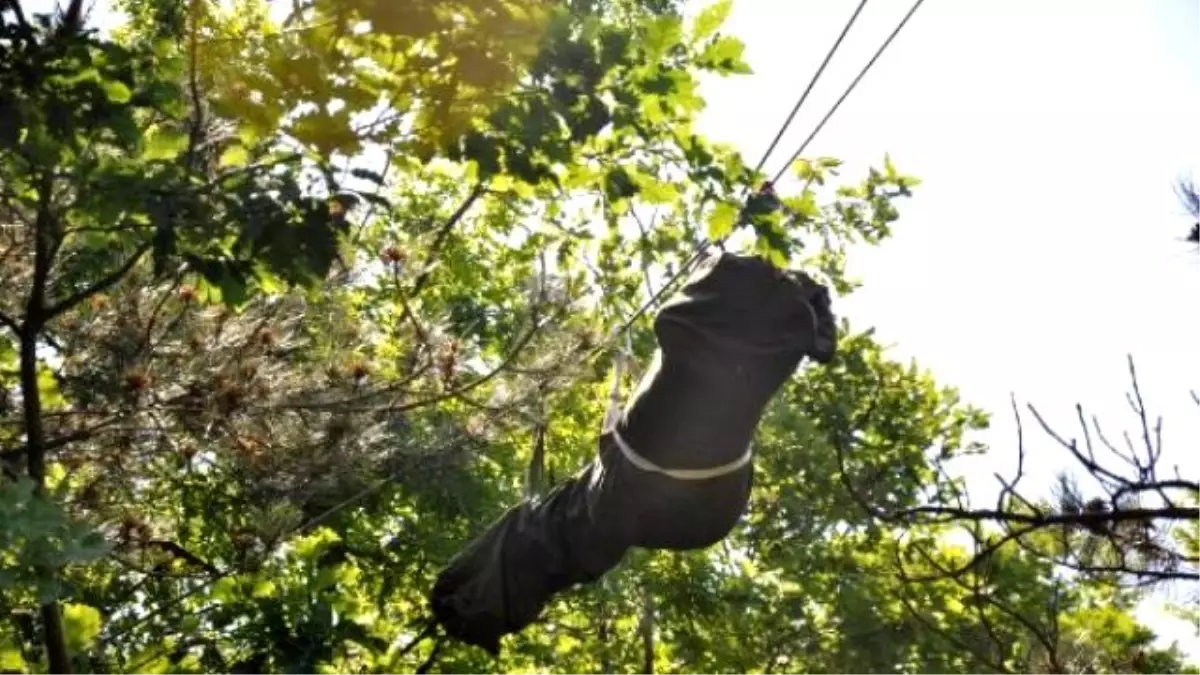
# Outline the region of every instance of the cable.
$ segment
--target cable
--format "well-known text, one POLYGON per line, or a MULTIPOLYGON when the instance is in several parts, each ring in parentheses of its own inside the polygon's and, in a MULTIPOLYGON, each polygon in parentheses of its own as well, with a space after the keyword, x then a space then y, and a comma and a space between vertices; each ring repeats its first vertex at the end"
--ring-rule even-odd
POLYGON ((911 8, 861 71, 808 137, 800 146, 774 177, 772 183, 779 180, 788 169, 800 156, 866 74, 872 67, 922 4, 925 0, 917 0, 911 8))
MULTIPOLYGON (((766 151, 755 167, 755 173, 762 171, 762 167, 766 164, 776 147, 779 147, 779 143, 798 114, 814 88, 829 64, 833 59, 834 54, 838 53, 841 43, 846 40, 846 35, 850 34, 850 30, 858 19, 859 14, 863 14, 863 8, 866 7, 866 0, 860 0, 858 6, 842 28, 838 38, 829 49, 821 63, 817 68, 816 72, 812 73, 812 77, 802 93, 792 108, 792 112, 788 114, 786 119, 768 146, 766 151)), ((653 294, 627 319, 623 322, 617 330, 629 330, 629 327, 640 318, 665 295, 667 291, 673 287, 675 283, 681 279, 703 254, 708 245, 708 241, 701 241, 686 262, 660 287, 657 292, 653 294)), ((831 111, 817 128, 818 131, 834 113, 831 111)), ((908 17, 905 17, 904 22, 900 23, 901 28, 916 9, 916 5, 908 13, 908 17)), ((892 40, 900 29, 896 29, 886 43, 884 43, 884 49, 892 40)), ((863 78, 863 73, 859 73, 859 75, 851 86, 851 90, 854 88, 854 84, 858 84, 858 80, 863 78)), ((870 59, 872 65, 882 52, 880 48, 880 52, 876 52, 874 59, 870 59)), ((797 154, 785 166, 791 166, 792 162, 796 161, 797 154)), ((604 345, 597 345, 595 352, 599 352, 604 345)), ((749 185, 743 192, 743 199, 749 190, 749 185)), ((719 244, 726 239, 723 237, 715 242, 719 244)), ((847 94, 842 94, 842 101, 848 95, 848 91, 847 94)), ((777 174, 772 183, 776 180, 780 180, 777 174)), ((925 0, 921 0, 916 3, 918 5, 925 0)), ((866 67, 870 68, 870 63, 866 67)))
POLYGON ((755 168, 756 174, 764 165, 777 146, 812 90, 858 17, 866 4, 867 0, 861 0, 853 14, 842 30, 839 36, 810 80, 807 86, 755 168))
MULTIPOLYGON (((755 167, 754 173, 760 171, 776 148, 827 66, 866 5, 867 0, 861 0, 833 44, 770 144, 755 167)), ((709 243, 708 241, 701 241, 687 260, 630 318, 623 322, 617 331, 625 331, 665 295, 688 271, 703 254, 709 243)), ((599 352, 605 345, 597 345, 592 355, 599 352)), ((722 237, 715 243, 719 245, 726 237, 722 237)), ((748 185, 742 196, 744 198, 749 189, 748 185)), ((896 35, 894 31, 888 42, 896 35)), ((772 182, 779 179, 777 175, 772 182)), ((876 52, 876 60, 880 52, 876 52)), ((832 111, 826 118, 832 115, 832 111)), ((862 77, 861 72, 858 79, 862 77)))
MULTIPOLYGON (((917 0, 900 22, 823 118, 817 126, 768 184, 776 183, 803 152, 882 55, 922 4, 925 0, 917 0)), ((624 323, 622 330, 626 329, 649 309, 691 266, 703 254, 708 242, 703 240, 697 247, 692 256, 629 320, 624 323)), ((818 77, 862 9, 865 0, 863 0, 829 53, 785 124, 784 129, 789 124, 818 77)), ((760 169, 784 132, 782 129, 758 165, 760 169)))

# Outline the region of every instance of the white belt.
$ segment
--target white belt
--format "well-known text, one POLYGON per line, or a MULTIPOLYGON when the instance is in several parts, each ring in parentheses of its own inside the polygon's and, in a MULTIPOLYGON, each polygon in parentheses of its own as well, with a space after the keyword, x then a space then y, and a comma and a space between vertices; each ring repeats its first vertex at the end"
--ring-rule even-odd
POLYGON ((611 429, 612 435, 618 447, 627 460, 640 470, 659 473, 674 479, 687 481, 706 480, 723 476, 739 470, 748 464, 752 458, 752 447, 748 446, 745 453, 737 459, 726 464, 715 467, 700 469, 669 469, 661 467, 638 454, 622 437, 614 425, 611 429))

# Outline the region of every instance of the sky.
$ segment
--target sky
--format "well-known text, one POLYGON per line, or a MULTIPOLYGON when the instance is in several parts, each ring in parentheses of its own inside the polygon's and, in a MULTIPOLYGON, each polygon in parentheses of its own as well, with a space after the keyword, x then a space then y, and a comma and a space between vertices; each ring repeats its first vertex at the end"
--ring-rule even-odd
MULTIPOLYGON (((967 401, 994 413, 992 427, 978 438, 992 448, 988 456, 969 465, 973 497, 994 495, 992 471, 1010 472, 1017 453, 1009 394, 1034 405, 1063 436, 1076 436, 1074 404, 1098 415, 1111 438, 1139 428, 1123 397, 1130 386, 1125 355, 1133 354, 1149 411, 1164 418, 1164 464, 1193 479, 1200 473, 1200 412, 1188 392, 1200 389, 1200 255, 1181 239, 1190 224, 1172 191, 1173 180, 1192 171, 1200 179, 1200 137, 1193 131, 1200 116, 1200 4, 1190 0, 927 0, 807 150, 807 156, 832 155, 847 161, 847 178, 889 153, 899 169, 924 181, 901 207, 894 237, 879 247, 856 250, 849 257, 850 270, 865 286, 834 308, 859 328, 873 326, 896 359, 914 358, 943 384, 957 386, 967 401)), ((706 79, 700 91, 709 103, 699 126, 708 137, 734 144, 752 161, 758 159, 856 6, 858 0, 737 0, 725 31, 744 39, 752 76, 706 79)), ((805 138, 910 7, 909 0, 876 0, 868 4, 766 168, 774 173, 805 138)), ((1053 473, 1071 465, 1068 456, 1025 418, 1030 487, 1051 485, 1053 473)), ((1177 639, 1196 655, 1190 625, 1166 618, 1153 601, 1139 613, 1167 639, 1177 639)))
MULTIPOLYGON (((1124 398, 1129 385, 1126 354, 1133 354, 1149 411, 1164 418, 1164 462, 1193 480, 1200 472, 1200 412, 1188 392, 1200 389, 1199 254, 1181 239, 1190 223, 1172 192, 1172 181, 1191 172, 1200 180, 1200 139, 1193 127, 1200 114, 1200 2, 1187 0, 928 0, 813 142, 807 155, 833 155, 847 161, 847 178, 889 153, 899 169, 924 181, 901 207, 894 237, 879 247, 853 250, 849 268, 865 285, 834 308, 859 328, 873 327, 896 359, 914 358, 943 384, 958 387, 967 401, 995 413, 991 428, 977 439, 991 446, 990 454, 968 465, 973 495, 983 500, 994 494, 993 472, 1009 473, 1014 463, 1016 431, 1009 409, 1009 394, 1034 405, 1067 438, 1078 435, 1072 424, 1076 402, 1098 416, 1112 438, 1138 429, 1124 398)), ((743 39, 753 75, 704 79, 701 92, 709 103, 698 126, 708 137, 734 144, 752 161, 757 160, 857 4, 857 0, 737 0, 724 30, 743 39)), ((874 0, 868 4, 766 168, 773 173, 807 135, 911 5, 908 0, 874 0)), ((1071 465, 1067 456, 1026 418, 1029 485, 1048 487, 1055 472, 1071 465)), ((1165 616, 1155 599, 1139 613, 1166 641, 1179 640, 1195 658, 1199 653, 1191 626, 1165 616)), ((92 20, 110 26, 113 18, 101 0, 92 20)), ((50 0, 36 0, 33 9, 52 6, 50 0)), ((693 0, 692 11, 709 3, 693 0)))

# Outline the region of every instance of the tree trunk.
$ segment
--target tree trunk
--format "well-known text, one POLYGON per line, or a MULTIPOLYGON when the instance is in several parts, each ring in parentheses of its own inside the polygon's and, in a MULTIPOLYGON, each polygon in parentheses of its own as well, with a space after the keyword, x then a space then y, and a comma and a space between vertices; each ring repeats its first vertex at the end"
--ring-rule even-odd
POLYGON ((655 608, 653 594, 650 589, 643 587, 643 614, 640 627, 642 642, 642 668, 640 672, 646 675, 653 675, 655 659, 655 608))
MULTIPOLYGON (((26 326, 20 337, 20 372, 26 440, 27 469, 30 479, 36 483, 38 498, 44 498, 46 461, 45 456, 45 437, 42 425, 42 412, 37 380, 37 359, 36 354, 37 322, 30 322, 27 314, 26 326)), ((71 664, 60 609, 56 599, 41 605, 40 614, 44 629, 44 643, 51 673, 71 673, 71 664)), ((39 573, 52 576, 54 570, 42 569, 39 573)))
MULTIPOLYGON (((39 336, 47 320, 46 290, 54 257, 61 243, 61 229, 50 209, 54 187, 52 175, 48 172, 41 180, 39 188, 39 206, 34 229, 34 269, 29 298, 26 304, 24 320, 19 330, 20 350, 19 355, 24 424, 26 437, 26 455, 28 476, 35 483, 37 498, 45 498, 46 443, 37 373, 37 345, 39 336)), ((39 610, 44 630, 44 645, 51 673, 71 673, 71 663, 59 605, 56 599, 43 604, 39 610)), ((38 569, 39 576, 52 577, 56 571, 49 569, 38 569)))

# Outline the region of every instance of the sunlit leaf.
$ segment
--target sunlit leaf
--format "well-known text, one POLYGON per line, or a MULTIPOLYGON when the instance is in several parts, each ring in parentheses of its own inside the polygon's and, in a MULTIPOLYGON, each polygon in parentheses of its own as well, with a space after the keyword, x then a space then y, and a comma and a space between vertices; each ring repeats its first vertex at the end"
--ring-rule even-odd
POLYGON ((99 635, 103 624, 101 614, 96 608, 81 604, 66 603, 61 606, 62 617, 68 645, 72 652, 80 652, 89 648, 99 635))
POLYGON ((722 36, 714 39, 701 51, 700 62, 722 74, 747 74, 752 72, 751 68, 744 60, 745 44, 733 36, 722 36))
POLYGON ((149 161, 158 160, 173 160, 186 150, 189 144, 189 138, 185 133, 161 127, 157 127, 149 131, 145 140, 142 158, 149 161))
POLYGON ((19 647, 11 641, 0 638, 0 671, 20 673, 26 672, 26 662, 22 653, 19 647))
POLYGON ((113 80, 104 80, 100 83, 109 101, 120 104, 127 103, 132 99, 132 92, 127 85, 119 81, 113 80))
POLYGON ((691 36, 693 40, 702 40, 713 34, 727 19, 731 12, 733 4, 731 0, 716 0, 698 13, 692 25, 691 36))
POLYGON ((714 207, 708 218, 708 235, 710 240, 717 241, 723 239, 731 234, 737 221, 739 209, 735 206, 726 202, 718 202, 714 207))
POLYGON ((219 166, 224 168, 231 167, 241 167, 248 163, 249 159, 249 153, 245 146, 238 144, 230 146, 222 152, 218 162, 219 166))

